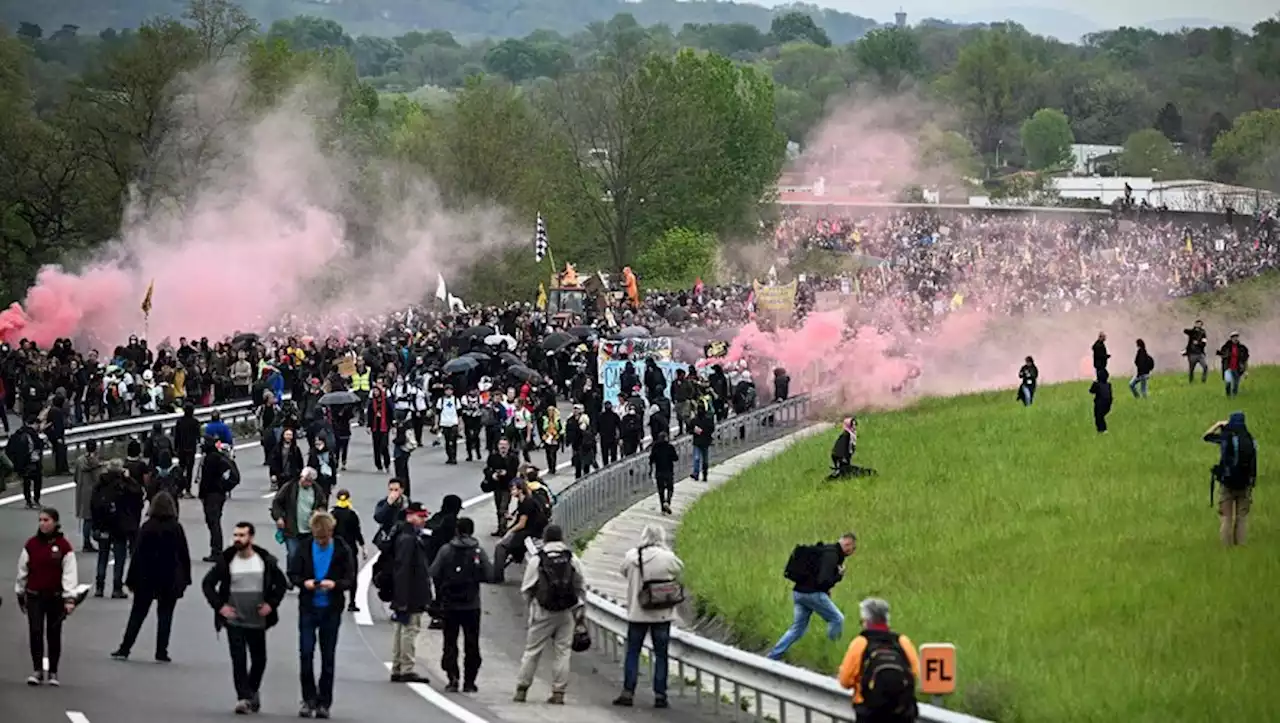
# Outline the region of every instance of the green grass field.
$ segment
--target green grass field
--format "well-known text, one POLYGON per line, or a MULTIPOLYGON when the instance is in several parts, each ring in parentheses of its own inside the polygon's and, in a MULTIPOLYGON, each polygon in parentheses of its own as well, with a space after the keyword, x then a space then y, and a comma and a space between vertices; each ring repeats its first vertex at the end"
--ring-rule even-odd
POLYGON ((1095 434, 1086 382, 1042 387, 1032 409, 1016 403, 1013 390, 955 398, 926 400, 906 410, 862 415, 856 464, 877 468, 878 478, 825 482, 834 431, 798 445, 701 498, 685 517, 676 542, 701 607, 729 624, 747 647, 763 651, 775 641, 791 621, 790 586, 781 573, 792 546, 857 530, 860 548, 832 595, 847 617, 844 639, 830 644, 818 617, 788 659, 833 674, 857 626, 857 601, 868 596, 882 596, 892 604, 895 627, 918 643, 951 642, 957 646, 959 691, 948 706, 1002 722, 1274 721, 1280 687, 1280 539, 1272 487, 1280 432, 1280 366, 1252 369, 1237 400, 1228 400, 1218 383, 1188 385, 1184 375, 1154 378, 1148 401, 1135 401, 1118 376, 1109 435, 1095 434), (1216 511, 1209 507, 1209 471, 1217 448, 1200 440, 1207 426, 1239 408, 1259 442, 1259 480, 1247 546, 1225 550, 1219 543, 1216 511))

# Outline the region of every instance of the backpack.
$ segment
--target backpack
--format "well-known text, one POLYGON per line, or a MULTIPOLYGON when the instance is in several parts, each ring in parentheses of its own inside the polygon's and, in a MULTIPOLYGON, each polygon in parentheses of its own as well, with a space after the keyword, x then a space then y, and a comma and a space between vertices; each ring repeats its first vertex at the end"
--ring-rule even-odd
POLYGON ((372 568, 372 583, 378 591, 378 596, 381 601, 389 603, 394 599, 394 554, 395 542, 398 532, 394 530, 378 543, 379 555, 372 568))
POLYGON ((546 487, 545 483, 539 483, 538 486, 530 490, 533 499, 540 508, 543 518, 543 523, 549 523, 551 519, 554 505, 554 498, 550 490, 546 487))
POLYGON ((436 587, 438 601, 446 605, 463 603, 470 597, 473 586, 484 581, 482 560, 479 547, 463 548, 453 547, 449 566, 444 569, 436 587))
POLYGON ((537 602, 544 609, 550 612, 557 612, 571 609, 579 603, 574 581, 575 571, 572 561, 572 553, 566 549, 552 552, 543 551, 539 552, 537 579, 534 590, 537 602))
POLYGON ((1224 465, 1222 472, 1222 484, 1228 489, 1236 491, 1246 489, 1252 485, 1256 477, 1256 446, 1250 433, 1242 430, 1230 433, 1226 440, 1230 454, 1230 462, 1224 465))
POLYGON ((94 527, 104 532, 109 531, 109 527, 117 512, 117 497, 115 483, 100 480, 94 487, 91 494, 90 507, 90 513, 91 519, 100 521, 94 527))
POLYGON ((863 699, 861 706, 876 714, 902 719, 913 719, 916 713, 915 692, 915 679, 908 660, 895 632, 865 631, 861 633, 868 643, 862 659, 860 689, 863 699))
POLYGON ((801 585, 815 585, 820 574, 823 551, 821 542, 817 542, 812 545, 799 545, 795 546, 784 568, 784 577, 794 583, 801 585))
POLYGON ((167 468, 156 468, 152 474, 151 487, 148 497, 148 502, 158 493, 162 491, 167 493, 174 498, 175 502, 181 498, 181 485, 176 466, 171 466, 167 468))

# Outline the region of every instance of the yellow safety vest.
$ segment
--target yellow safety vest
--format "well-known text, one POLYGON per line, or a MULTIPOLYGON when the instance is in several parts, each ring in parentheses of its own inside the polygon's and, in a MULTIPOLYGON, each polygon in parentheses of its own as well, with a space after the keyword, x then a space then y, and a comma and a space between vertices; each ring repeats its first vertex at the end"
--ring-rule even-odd
POLYGON ((370 391, 370 370, 366 369, 364 373, 353 372, 352 377, 351 391, 355 392, 366 391, 370 391))

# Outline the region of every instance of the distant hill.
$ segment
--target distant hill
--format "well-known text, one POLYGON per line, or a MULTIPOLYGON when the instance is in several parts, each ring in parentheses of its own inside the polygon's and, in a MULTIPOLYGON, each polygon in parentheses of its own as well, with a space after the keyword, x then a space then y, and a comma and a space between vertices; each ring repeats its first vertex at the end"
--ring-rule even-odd
POLYGON ((1246 32, 1251 32, 1251 26, 1247 26, 1237 23, 1230 23, 1203 17, 1190 17, 1188 18, 1171 18, 1154 20, 1143 23, 1144 27, 1163 33, 1177 32, 1184 28, 1203 28, 1227 26, 1246 32))
MULTIPOLYGON (((278 19, 308 14, 332 19, 342 24, 349 34, 396 36, 412 30, 444 29, 463 40, 491 37, 522 37, 536 29, 549 29, 567 35, 579 32, 591 23, 607 21, 618 13, 631 13, 643 25, 664 23, 677 31, 686 23, 748 23, 767 30, 774 15, 797 9, 811 14, 836 44, 851 42, 882 23, 875 20, 807 4, 793 4, 769 8, 750 3, 663 0, 477 0, 241 0, 244 7, 265 26, 278 19)), ((37 23, 49 33, 65 24, 75 24, 85 32, 97 32, 108 27, 135 27, 145 18, 163 14, 180 16, 185 0, 0 0, 0 21, 12 27, 23 21, 37 23)))

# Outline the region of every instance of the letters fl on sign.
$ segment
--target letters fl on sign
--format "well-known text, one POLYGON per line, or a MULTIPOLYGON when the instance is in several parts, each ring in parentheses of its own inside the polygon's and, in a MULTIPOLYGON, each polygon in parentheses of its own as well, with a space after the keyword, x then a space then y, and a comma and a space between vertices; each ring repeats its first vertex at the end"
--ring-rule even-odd
POLYGON ((921 670, 921 692, 927 695, 939 696, 954 693, 956 686, 956 653, 955 646, 951 644, 923 644, 919 649, 921 670))

